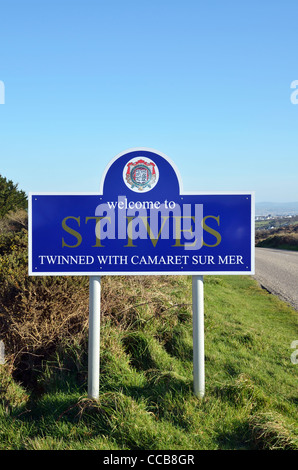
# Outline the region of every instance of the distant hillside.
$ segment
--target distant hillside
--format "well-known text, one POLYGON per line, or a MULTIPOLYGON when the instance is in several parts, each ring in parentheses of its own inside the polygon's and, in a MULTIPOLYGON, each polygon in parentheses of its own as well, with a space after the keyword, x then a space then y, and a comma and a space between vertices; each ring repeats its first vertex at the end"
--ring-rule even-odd
POLYGON ((282 203, 274 202, 259 202, 261 203, 256 203, 256 215, 259 216, 265 216, 269 214, 274 215, 294 215, 298 214, 298 202, 286 202, 282 203))
POLYGON ((269 229, 264 229, 256 230, 255 237, 256 246, 260 247, 275 248, 290 250, 298 251, 298 224, 294 224, 292 225, 282 226, 276 227, 269 229))

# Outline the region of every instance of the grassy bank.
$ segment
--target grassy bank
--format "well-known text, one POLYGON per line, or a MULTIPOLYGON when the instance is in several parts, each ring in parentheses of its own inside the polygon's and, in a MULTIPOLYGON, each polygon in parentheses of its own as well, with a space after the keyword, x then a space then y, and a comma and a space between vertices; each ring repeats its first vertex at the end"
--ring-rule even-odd
POLYGON ((291 225, 287 227, 278 228, 269 230, 261 230, 256 232, 256 247, 272 248, 281 249, 287 250, 298 251, 298 224, 294 225, 291 225))
POLYGON ((88 279, 83 278, 53 278, 27 279, 24 250, 26 234, 22 234, 18 243, 8 239, 0 259, 2 338, 9 354, 6 365, 0 366, 0 449, 165 449, 298 449, 297 380, 298 365, 291 362, 291 343, 298 338, 297 312, 260 288, 250 276, 205 276, 205 320, 206 396, 202 399, 195 398, 192 391, 192 341, 191 278, 182 276, 140 277, 103 277, 102 282, 101 364, 100 398, 96 403, 87 398, 88 279))
POLYGON ((298 251, 298 236, 294 237, 286 237, 275 235, 277 236, 270 236, 264 240, 256 244, 257 247, 270 248, 271 248, 294 251, 298 251))

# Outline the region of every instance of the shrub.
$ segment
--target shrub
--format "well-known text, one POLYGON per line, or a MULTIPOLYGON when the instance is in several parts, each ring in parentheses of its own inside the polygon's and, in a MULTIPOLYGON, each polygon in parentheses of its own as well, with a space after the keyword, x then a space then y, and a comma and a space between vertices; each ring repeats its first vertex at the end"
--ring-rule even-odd
POLYGON ((88 277, 62 277, 58 276, 38 277, 28 277, 27 235, 26 229, 20 232, 6 233, 0 237, 0 295, 1 339, 5 339, 6 352, 13 358, 15 365, 21 369, 32 369, 37 360, 41 361, 43 357, 54 349, 64 338, 84 335, 88 327, 88 277))
POLYGON ((12 210, 21 209, 27 209, 27 197, 24 191, 18 189, 18 184, 14 184, 11 180, 8 180, 4 177, 0 175, 0 217, 2 217, 12 210))

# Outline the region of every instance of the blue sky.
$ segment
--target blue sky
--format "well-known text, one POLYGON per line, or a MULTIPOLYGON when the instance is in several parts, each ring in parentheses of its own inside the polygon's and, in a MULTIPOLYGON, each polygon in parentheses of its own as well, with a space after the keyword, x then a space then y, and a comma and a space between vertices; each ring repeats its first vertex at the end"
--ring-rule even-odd
POLYGON ((149 147, 168 155, 179 169, 185 191, 256 191, 256 201, 298 201, 297 166, 298 130, 298 106, 291 102, 291 83, 298 78, 297 44, 298 40, 298 0, 226 1, 126 0, 58 0, 11 0, 0 4, 0 79, 5 85, 5 104, 0 106, 0 174, 18 183, 24 191, 97 191, 104 170, 111 159, 120 152, 133 147, 149 147))

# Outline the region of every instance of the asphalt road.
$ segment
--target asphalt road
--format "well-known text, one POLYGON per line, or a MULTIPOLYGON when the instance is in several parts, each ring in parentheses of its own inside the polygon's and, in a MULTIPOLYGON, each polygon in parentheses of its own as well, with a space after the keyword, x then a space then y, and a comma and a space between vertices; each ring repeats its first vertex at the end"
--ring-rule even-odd
POLYGON ((276 295, 291 305, 298 311, 298 252, 264 248, 255 248, 255 260, 256 264, 255 271, 255 277, 259 283, 271 293, 276 295))

